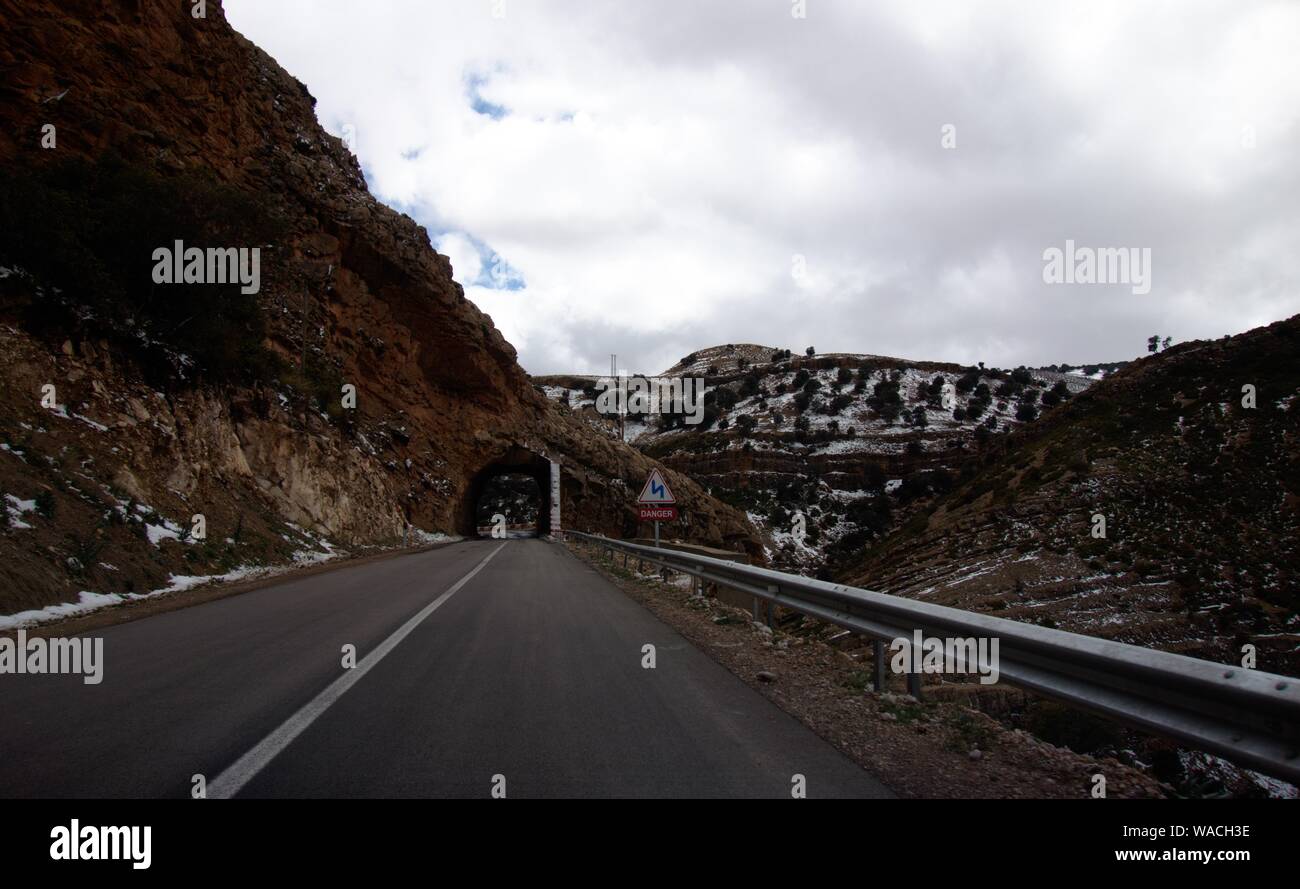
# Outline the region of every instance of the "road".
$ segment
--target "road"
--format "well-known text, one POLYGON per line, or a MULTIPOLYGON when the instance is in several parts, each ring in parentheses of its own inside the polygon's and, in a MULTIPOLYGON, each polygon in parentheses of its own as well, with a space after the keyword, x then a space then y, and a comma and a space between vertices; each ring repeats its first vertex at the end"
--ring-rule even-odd
POLYGON ((311 576, 96 631, 104 640, 104 681, 90 686, 74 676, 0 675, 0 797, 188 797, 198 774, 212 797, 488 797, 496 785, 509 797, 791 797, 792 775, 805 775, 808 797, 890 797, 879 781, 704 654, 558 544, 542 540, 474 540, 311 576), (656 668, 641 667, 645 644, 656 646, 656 668), (356 645, 357 667, 344 669, 342 650, 356 645))

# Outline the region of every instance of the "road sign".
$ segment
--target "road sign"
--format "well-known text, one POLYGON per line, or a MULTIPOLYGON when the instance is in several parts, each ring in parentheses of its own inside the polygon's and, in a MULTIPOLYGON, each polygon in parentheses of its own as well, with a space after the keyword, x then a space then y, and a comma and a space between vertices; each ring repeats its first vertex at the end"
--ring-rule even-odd
POLYGON ((639 507, 639 521, 672 521, 677 519, 678 513, 675 506, 647 506, 643 505, 639 507))
POLYGON ((668 505, 675 504, 675 498, 662 475, 658 469, 653 469, 648 478, 638 499, 638 504, 650 506, 668 505))

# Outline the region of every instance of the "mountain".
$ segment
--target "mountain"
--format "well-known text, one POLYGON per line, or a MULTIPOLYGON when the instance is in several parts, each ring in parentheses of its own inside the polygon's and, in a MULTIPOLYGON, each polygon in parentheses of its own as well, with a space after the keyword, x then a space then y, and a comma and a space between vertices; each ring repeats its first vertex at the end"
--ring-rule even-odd
MULTIPOLYGON (((1011 371, 865 354, 814 354, 753 344, 729 344, 703 349, 684 357, 660 376, 704 378, 707 389, 703 421, 693 426, 672 417, 649 415, 627 417, 622 434, 639 449, 706 486, 716 496, 743 509, 765 535, 768 558, 778 566, 831 578, 865 546, 905 520, 926 497, 948 489, 988 442, 1093 385, 1094 380, 1077 373, 1019 368, 1011 371), (796 512, 802 516, 807 537, 795 536, 796 512)), ((541 390, 607 435, 619 434, 613 418, 601 417, 594 408, 599 378, 564 375, 534 378, 541 390)))
POLYGON ((1241 662, 1244 644, 1257 646, 1258 668, 1295 676, 1300 666, 1300 326, 1300 316, 1221 340, 1188 342, 1135 362, 987 448, 963 480, 841 573, 843 581, 883 591, 1231 663, 1241 662))
MULTIPOLYGON (((777 566, 881 591, 1227 662, 1241 661, 1243 645, 1254 645, 1261 669, 1292 675, 1300 669, 1300 393, 1300 316, 1233 337, 1184 343, 1135 361, 1008 371, 856 354, 812 355, 750 344, 711 347, 684 357, 665 375, 703 375, 709 388, 705 421, 692 427, 650 416, 628 419, 624 433, 643 451, 706 485, 714 495, 743 509, 764 534, 768 556, 777 566), (807 537, 798 541, 792 533, 796 512, 804 516, 807 537)), ((593 411, 594 376, 538 378, 543 390, 610 436, 618 427, 593 411)))
MULTIPOLYGON (((491 476, 508 469, 543 475, 551 458, 561 463, 565 525, 585 530, 635 533, 632 499, 655 462, 595 431, 537 392, 490 318, 469 302, 421 225, 375 200, 347 146, 318 126, 309 90, 228 25, 219 3, 207 2, 205 18, 192 18, 189 3, 0 1, 0 347, 0 449, 0 613, 148 593, 208 576, 430 535, 473 534, 477 496, 491 476), (178 241, 202 248, 260 249, 260 286, 160 282, 153 253, 178 241), (197 515, 206 521, 205 538, 193 536, 197 515)), ((746 517, 669 471, 689 521, 684 533, 703 542, 762 553, 746 517)))

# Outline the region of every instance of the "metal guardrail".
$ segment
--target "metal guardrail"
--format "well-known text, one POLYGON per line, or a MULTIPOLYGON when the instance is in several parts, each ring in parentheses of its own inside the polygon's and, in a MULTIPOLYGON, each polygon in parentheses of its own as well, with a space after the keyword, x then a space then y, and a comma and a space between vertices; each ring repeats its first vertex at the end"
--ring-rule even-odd
MULTIPOLYGON (((926 637, 998 639, 1000 677, 1015 685, 1215 754, 1256 770, 1300 785, 1300 679, 1209 661, 841 585, 684 552, 655 548, 567 530, 566 534, 658 566, 746 592, 760 599, 871 637, 876 641, 876 687, 885 687, 884 643, 920 630, 926 637)), ((910 691, 919 692, 919 676, 908 676, 910 691)))

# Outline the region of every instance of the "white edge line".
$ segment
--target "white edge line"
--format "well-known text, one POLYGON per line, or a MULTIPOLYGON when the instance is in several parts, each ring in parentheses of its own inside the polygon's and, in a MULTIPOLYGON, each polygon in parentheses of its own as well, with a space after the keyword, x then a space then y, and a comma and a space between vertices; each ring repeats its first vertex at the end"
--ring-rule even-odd
POLYGON ((234 796, 334 703, 395 648, 424 620, 474 577, 507 543, 503 542, 456 583, 410 618, 351 669, 341 675, 276 729, 218 775, 207 787, 207 797, 211 799, 226 799, 234 796))

